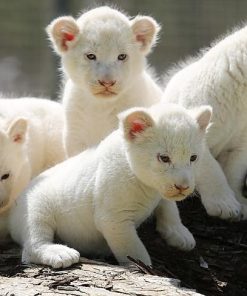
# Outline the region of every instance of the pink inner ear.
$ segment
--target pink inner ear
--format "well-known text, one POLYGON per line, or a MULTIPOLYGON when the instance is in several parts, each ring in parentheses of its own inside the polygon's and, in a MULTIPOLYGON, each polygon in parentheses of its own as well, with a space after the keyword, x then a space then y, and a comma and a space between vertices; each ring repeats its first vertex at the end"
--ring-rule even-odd
POLYGON ((67 51, 68 47, 66 43, 68 41, 72 41, 73 39, 74 41, 75 35, 67 32, 63 32, 62 45, 67 51))
POLYGON ((16 134, 13 139, 15 143, 16 141, 17 143, 21 141, 22 140, 22 136, 20 134, 16 134))
POLYGON ((131 130, 130 128, 129 134, 131 138, 134 138, 136 133, 140 133, 140 132, 144 131, 146 126, 145 126, 144 122, 140 121, 136 121, 138 120, 134 121, 133 121, 131 125, 131 130))
POLYGON ((144 46, 146 43, 145 35, 141 34, 137 34, 139 35, 136 35, 136 39, 137 41, 142 43, 144 46))
POLYGON ((74 34, 68 33, 69 32, 64 32, 64 39, 66 39, 68 41, 72 41, 74 38, 75 37, 74 34))

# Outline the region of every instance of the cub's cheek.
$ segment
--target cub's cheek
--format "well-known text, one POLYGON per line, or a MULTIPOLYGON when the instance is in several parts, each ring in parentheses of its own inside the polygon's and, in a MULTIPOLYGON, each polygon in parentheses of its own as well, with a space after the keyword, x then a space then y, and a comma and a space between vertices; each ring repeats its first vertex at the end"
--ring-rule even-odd
POLYGON ((4 202, 8 199, 8 196, 6 190, 4 188, 0 188, 0 204, 4 202))
POLYGON ((0 193, 0 214, 9 208, 8 207, 8 206, 10 202, 9 195, 8 196, 4 190, 1 190, 0 193))

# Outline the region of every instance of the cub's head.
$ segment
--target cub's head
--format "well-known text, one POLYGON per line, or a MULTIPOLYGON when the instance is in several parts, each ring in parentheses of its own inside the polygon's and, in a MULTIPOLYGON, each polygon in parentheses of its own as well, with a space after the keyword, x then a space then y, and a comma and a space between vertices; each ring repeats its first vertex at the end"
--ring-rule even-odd
POLYGON ((22 176, 25 172, 21 170, 23 165, 26 161, 26 150, 24 146, 26 136, 27 126, 27 120, 23 118, 17 118, 9 124, 0 129, 0 193, 0 213, 4 211, 9 205, 11 201, 10 199, 17 197, 15 195, 13 198, 13 191, 17 190, 16 186, 18 181, 22 176))
POLYGON ((120 125, 123 131, 126 145, 128 161, 135 175, 145 184, 157 190, 165 199, 177 201, 183 199, 194 191, 195 187, 195 171, 201 159, 204 147, 204 136, 211 117, 211 107, 207 106, 203 106, 197 109, 189 110, 177 105, 167 104, 158 104, 149 109, 141 108, 134 108, 126 111, 120 114, 120 125))
POLYGON ((60 17, 54 20, 47 28, 48 35, 56 52, 61 56, 63 69, 67 76, 77 85, 82 88, 86 89, 97 98, 104 99, 114 98, 129 88, 134 81, 143 72, 145 65, 145 57, 151 50, 157 39, 157 35, 160 28, 156 21, 152 18, 147 16, 138 16, 131 20, 119 11, 106 7, 100 7, 82 14, 80 18, 76 20, 70 16, 60 17))

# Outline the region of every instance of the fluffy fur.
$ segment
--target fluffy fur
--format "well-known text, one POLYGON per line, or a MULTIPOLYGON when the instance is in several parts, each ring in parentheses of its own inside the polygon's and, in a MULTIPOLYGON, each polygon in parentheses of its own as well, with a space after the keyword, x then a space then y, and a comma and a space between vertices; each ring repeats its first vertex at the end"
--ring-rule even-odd
POLYGON ((175 201, 181 200, 193 192, 195 185, 195 176, 200 163, 204 147, 204 134, 211 115, 211 108, 206 106, 189 112, 184 108, 169 104, 165 106, 155 105, 149 109, 143 108, 131 108, 120 115, 120 128, 112 133, 95 148, 87 150, 76 156, 71 158, 43 173, 33 180, 26 192, 18 199, 17 204, 12 210, 10 224, 12 238, 23 246, 23 261, 49 265, 55 268, 67 267, 79 260, 79 250, 83 255, 92 254, 105 254, 111 250, 119 263, 127 263, 127 255, 141 260, 149 266, 151 261, 147 251, 137 234, 136 229, 153 211, 161 200, 161 204, 157 211, 157 229, 169 244, 188 251, 196 245, 193 236, 181 222, 175 201), (54 243, 54 236, 63 241, 67 246, 54 243))
POLYGON ((147 71, 146 62, 146 56, 151 50, 156 41, 160 27, 153 18, 146 16, 138 16, 131 20, 119 11, 106 7, 99 7, 83 14, 76 20, 70 16, 60 17, 54 20, 47 28, 48 35, 57 54, 61 56, 62 69, 67 79, 63 94, 63 103, 65 110, 66 121, 65 126, 65 144, 69 156, 73 156, 85 149, 99 143, 103 139, 112 131, 117 128, 117 114, 130 107, 139 106, 149 106, 158 101, 161 95, 161 90, 147 71))
POLYGON ((204 158, 204 165, 198 187, 204 206, 209 214, 219 216, 223 218, 237 217, 241 207, 234 197, 242 204, 242 216, 247 219, 247 200, 242 194, 242 189, 247 169, 247 120, 246 116, 247 110, 247 82, 247 27, 243 27, 216 43, 195 60, 188 64, 174 75, 169 82, 165 90, 163 101, 168 102, 178 103, 188 108, 192 108, 207 104, 211 105, 213 109, 213 115, 207 138, 207 142, 211 152, 207 151, 204 158))
POLYGON ((32 177, 36 176, 46 169, 65 159, 65 152, 62 134, 64 123, 64 119, 63 110, 61 104, 44 99, 30 98, 20 98, 18 99, 0 99, 0 197, 0 239, 5 237, 6 233, 6 221, 9 209, 13 204, 15 200, 27 185, 32 177))

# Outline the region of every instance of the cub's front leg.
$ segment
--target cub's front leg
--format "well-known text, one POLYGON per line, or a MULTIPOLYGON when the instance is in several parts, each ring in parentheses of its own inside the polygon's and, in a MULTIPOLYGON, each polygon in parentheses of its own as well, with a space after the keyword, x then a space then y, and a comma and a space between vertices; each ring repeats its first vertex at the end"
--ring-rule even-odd
POLYGON ((85 134, 87 130, 84 125, 81 119, 85 118, 85 113, 83 117, 81 107, 76 105, 76 103, 72 102, 69 100, 64 102, 65 116, 65 125, 63 134, 63 138, 65 147, 68 157, 71 157, 76 155, 88 148, 85 142, 87 138, 85 134))
POLYGON ((201 161, 200 166, 196 172, 196 186, 200 194, 202 202, 208 214, 212 216, 217 216, 223 219, 235 219, 239 217, 241 209, 239 202, 235 199, 234 193, 228 184, 227 180, 219 164, 211 154, 206 146, 201 161))
POLYGON ((133 222, 127 220, 119 221, 107 220, 107 222, 104 216, 104 221, 99 220, 97 224, 100 225, 100 230, 102 233, 119 264, 127 264, 131 262, 127 258, 127 256, 131 256, 132 258, 141 260, 145 265, 151 265, 151 260, 149 255, 144 245, 138 236, 133 222))
POLYGON ((243 146, 238 149, 223 153, 219 156, 218 160, 222 167, 230 186, 233 190, 237 199, 242 205, 241 211, 242 219, 247 219, 247 198, 243 195, 244 191, 244 185, 247 172, 247 147, 243 146))
POLYGON ((190 231, 182 224, 176 202, 171 201, 162 199, 159 204, 155 211, 156 217, 156 230, 160 233, 162 238, 164 238, 169 245, 176 247, 182 250, 188 251, 194 248, 196 243, 194 238, 190 231))

